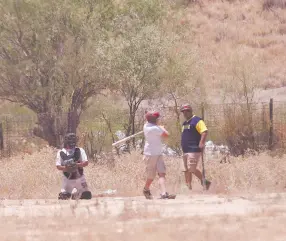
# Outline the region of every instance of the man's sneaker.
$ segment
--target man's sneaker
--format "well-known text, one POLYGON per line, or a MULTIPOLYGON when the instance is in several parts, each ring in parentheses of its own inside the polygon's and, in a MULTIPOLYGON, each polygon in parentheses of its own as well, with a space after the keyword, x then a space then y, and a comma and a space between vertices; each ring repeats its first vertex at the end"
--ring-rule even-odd
POLYGON ((61 200, 67 200, 71 198, 71 194, 67 192, 63 192, 59 193, 58 199, 61 200))
POLYGON ((148 190, 144 188, 143 191, 143 193, 147 200, 148 199, 153 199, 152 195, 150 191, 151 190, 148 190))
POLYGON ((80 199, 79 198, 79 194, 76 188, 73 188, 71 195, 71 199, 74 200, 80 199))
POLYGON ((158 199, 175 199, 176 197, 177 196, 173 194, 169 194, 167 191, 165 194, 161 194, 161 197, 158 199))
MULTIPOLYGON (((209 190, 209 188, 211 184, 211 182, 207 180, 206 181, 206 190, 209 190)), ((203 186, 203 181, 201 183, 203 186)))
POLYGON ((77 194, 72 194, 71 197, 72 200, 78 200, 79 198, 77 194))
POLYGON ((186 183, 186 187, 187 186, 189 190, 192 190, 192 186, 191 183, 186 183))

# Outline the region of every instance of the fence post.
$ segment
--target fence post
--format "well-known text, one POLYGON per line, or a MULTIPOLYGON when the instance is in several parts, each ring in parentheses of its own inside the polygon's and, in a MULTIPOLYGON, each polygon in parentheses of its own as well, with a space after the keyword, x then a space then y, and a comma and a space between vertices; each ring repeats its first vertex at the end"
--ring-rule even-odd
POLYGON ((270 120, 269 135, 269 141, 268 146, 270 151, 271 150, 273 145, 273 98, 271 98, 269 104, 269 116, 270 120))
POLYGON ((265 106, 262 102, 262 114, 261 118, 262 124, 262 128, 263 130, 267 129, 267 122, 265 118, 266 113, 265 108, 265 106))

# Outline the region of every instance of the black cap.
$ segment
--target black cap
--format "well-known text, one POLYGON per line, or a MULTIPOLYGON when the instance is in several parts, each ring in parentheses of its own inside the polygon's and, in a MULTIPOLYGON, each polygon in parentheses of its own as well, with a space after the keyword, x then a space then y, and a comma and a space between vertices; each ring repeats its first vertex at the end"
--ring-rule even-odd
POLYGON ((71 148, 75 148, 77 140, 77 137, 75 133, 67 133, 64 138, 64 147, 67 148, 67 147, 71 148))

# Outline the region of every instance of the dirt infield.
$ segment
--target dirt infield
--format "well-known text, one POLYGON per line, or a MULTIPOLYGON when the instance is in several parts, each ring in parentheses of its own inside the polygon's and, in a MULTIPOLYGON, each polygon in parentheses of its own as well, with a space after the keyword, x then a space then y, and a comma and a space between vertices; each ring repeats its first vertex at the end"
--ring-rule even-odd
POLYGON ((71 201, 60 201, 51 199, 15 200, 0 200, 0 228, 1 240, 115 240, 178 240, 237 240, 285 240, 286 232, 284 227, 286 219, 286 193, 275 193, 241 197, 235 196, 200 195, 179 195, 176 200, 146 200, 142 197, 115 197, 95 198, 91 200, 71 201))

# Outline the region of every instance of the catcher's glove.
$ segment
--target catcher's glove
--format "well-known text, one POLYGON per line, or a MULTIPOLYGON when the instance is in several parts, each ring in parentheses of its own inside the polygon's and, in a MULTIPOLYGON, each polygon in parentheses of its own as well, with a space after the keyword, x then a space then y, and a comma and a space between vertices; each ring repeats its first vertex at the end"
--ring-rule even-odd
POLYGON ((67 170, 65 171, 71 173, 77 171, 77 164, 73 158, 68 159, 64 160, 63 164, 66 168, 67 170))
POLYGON ((61 152, 60 155, 63 161, 62 165, 66 167, 66 172, 71 173, 77 171, 77 163, 73 157, 71 156, 66 155, 64 152, 61 152))

